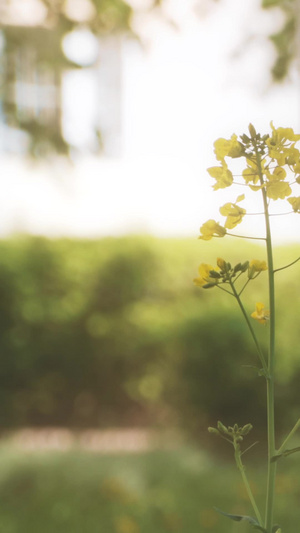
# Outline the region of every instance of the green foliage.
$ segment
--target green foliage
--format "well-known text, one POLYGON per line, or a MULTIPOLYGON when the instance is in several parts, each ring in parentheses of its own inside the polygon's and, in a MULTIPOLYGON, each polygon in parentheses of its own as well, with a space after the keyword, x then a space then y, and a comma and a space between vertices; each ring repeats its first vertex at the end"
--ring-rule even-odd
MULTIPOLYGON (((0 242, 0 422, 2 427, 29 425, 109 426, 118 425, 178 424, 194 435, 198 435, 219 418, 227 424, 252 422, 257 430, 264 425, 264 403, 263 380, 256 378, 260 367, 255 368, 252 341, 238 309, 233 309, 231 297, 217 289, 200 291, 192 282, 203 256, 216 257, 215 245, 192 240, 156 239, 149 237, 127 237, 95 241, 49 240, 42 238, 16 238, 0 242)), ((279 273, 278 303, 279 352, 287 346, 278 374, 281 381, 278 400, 278 417, 281 424, 289 428, 299 416, 289 407, 296 404, 300 370, 295 319, 300 311, 295 300, 293 279, 299 266, 295 266, 279 273), (280 303, 283 293, 295 303, 282 309, 280 303)), ((237 249, 226 242, 227 259, 235 263, 254 258, 264 258, 260 246, 242 245, 237 249)), ((266 289, 263 272, 247 295, 250 314, 266 289)), ((278 267, 296 256, 292 248, 278 250, 278 267)), ((218 253, 225 255, 222 243, 218 242, 218 253)), ((261 325, 257 332, 263 336, 266 331, 261 325)))
POLYGON ((284 14, 285 21, 281 29, 275 33, 270 35, 270 40, 274 45, 276 52, 276 58, 271 71, 275 81, 279 82, 285 79, 288 75, 292 61, 295 59, 297 52, 297 45, 296 41, 297 35, 297 22, 299 14, 297 11, 297 0, 262 0, 262 7, 266 9, 277 7, 281 8, 284 14))
MULTIPOLYGON (((0 531, 6 532, 20 531, 27 533, 34 531, 65 533, 100 532, 125 533, 162 533, 187 531, 193 533, 216 531, 223 533, 236 530, 245 533, 252 531, 249 524, 242 522, 236 525, 215 511, 211 505, 212 497, 217 495, 217 505, 237 515, 251 512, 245 500, 238 472, 233 469, 230 464, 212 461, 203 453, 190 448, 125 455, 118 454, 104 455, 78 451, 32 454, 16 451, 11 445, 6 448, 2 446, 0 457, 0 531)), ((281 523, 284 517, 287 531, 296 532, 300 520, 299 499, 299 461, 287 458, 284 475, 280 472, 278 478, 278 502, 276 510, 276 522, 281 523)), ((260 464, 251 466, 251 481, 256 494, 260 498, 265 482, 265 473, 260 464)))

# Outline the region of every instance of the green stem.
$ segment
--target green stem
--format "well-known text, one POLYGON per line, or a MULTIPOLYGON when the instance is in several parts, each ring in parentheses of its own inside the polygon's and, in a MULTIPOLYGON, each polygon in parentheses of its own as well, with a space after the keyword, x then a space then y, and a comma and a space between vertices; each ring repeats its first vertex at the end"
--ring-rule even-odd
POLYGON ((286 448, 288 442, 297 430, 299 429, 300 425, 300 420, 299 418, 295 425, 290 432, 280 447, 277 452, 279 454, 283 452, 286 448))
POLYGON ((261 515, 256 503, 250 486, 245 472, 245 468, 241 460, 241 453, 239 445, 234 443, 235 453, 235 458, 237 466, 241 474, 247 493, 257 519, 260 525, 262 526, 262 520, 261 515))
POLYGON ((273 257, 271 233, 270 222, 268 208, 268 201, 262 173, 260 155, 256 152, 256 158, 260 181, 265 214, 266 242, 268 265, 269 302, 270 316, 269 350, 268 365, 267 396, 267 423, 268 445, 268 463, 267 486, 266 504, 265 527, 267 533, 272 533, 274 509, 275 481, 276 475, 276 462, 272 462, 272 458, 275 453, 275 431, 274 408, 274 378, 275 356, 275 291, 274 276, 273 257))
POLYGON ((300 260, 300 257, 298 258, 292 262, 285 266, 274 270, 274 273, 288 268, 296 263, 300 260))
POLYGON ((216 287, 221 290, 232 296, 235 296, 231 293, 233 292, 231 292, 226 289, 222 287, 218 284, 216 284, 216 287))
POLYGON ((234 295, 238 303, 243 315, 245 319, 257 349, 258 354, 264 370, 266 377, 268 376, 268 367, 263 353, 261 349, 260 345, 256 336, 253 328, 247 313, 244 307, 239 294, 237 292, 233 282, 231 280, 230 284, 234 295))
POLYGON ((262 241, 261 240, 265 241, 267 239, 260 237, 255 237, 240 235, 235 234, 231 233, 226 233, 226 235, 239 238, 246 239, 254 240, 258 240, 262 241))

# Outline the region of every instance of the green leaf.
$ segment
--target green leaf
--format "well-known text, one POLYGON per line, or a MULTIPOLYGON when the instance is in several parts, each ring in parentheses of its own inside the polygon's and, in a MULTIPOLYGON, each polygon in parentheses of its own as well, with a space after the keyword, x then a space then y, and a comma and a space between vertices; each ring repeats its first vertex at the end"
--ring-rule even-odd
POLYGON ((263 8, 268 8, 278 6, 280 4, 280 0, 263 0, 262 5, 263 8))
POLYGON ((235 515, 227 513, 215 507, 215 510, 219 513, 235 521, 245 521, 249 523, 256 529, 261 531, 265 533, 267 533, 267 530, 261 526, 260 525, 255 518, 249 516, 241 515, 235 515))

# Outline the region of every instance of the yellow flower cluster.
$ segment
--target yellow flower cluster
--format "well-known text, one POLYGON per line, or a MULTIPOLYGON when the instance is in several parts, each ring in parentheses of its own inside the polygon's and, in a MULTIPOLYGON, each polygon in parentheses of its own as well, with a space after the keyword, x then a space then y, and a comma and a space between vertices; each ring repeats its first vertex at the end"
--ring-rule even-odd
POLYGON ((215 286, 220 283, 229 283, 237 276, 247 271, 248 279, 249 280, 256 278, 259 274, 267 269, 267 263, 264 261, 254 259, 243 263, 239 263, 233 267, 230 263, 219 257, 217 260, 217 266, 215 267, 209 264, 201 263, 198 268, 198 276, 193 280, 196 286, 204 288, 210 288, 215 286))
MULTIPOLYGON (((212 189, 216 190, 226 188, 235 183, 249 187, 252 191, 259 191, 264 190, 268 199, 272 200, 287 199, 295 213, 300 213, 300 196, 292 196, 291 182, 300 184, 300 152, 296 145, 300 138, 300 134, 295 134, 292 128, 275 128, 271 121, 271 134, 263 135, 257 134, 254 127, 250 124, 249 129, 250 136, 242 135, 239 141, 237 136, 233 134, 230 139, 218 138, 214 144, 214 151, 219 165, 208 168, 208 173, 215 181, 212 189), (244 158, 246 167, 241 172, 242 182, 235 181, 232 173, 228 168, 226 158, 244 158)), ((207 221, 200 229, 200 239, 209 240, 214 236, 224 237, 228 230, 232 229, 242 222, 247 210, 236 205, 244 199, 244 195, 239 195, 235 202, 229 202, 220 208, 220 214, 226 217, 224 227, 214 220, 207 221)))

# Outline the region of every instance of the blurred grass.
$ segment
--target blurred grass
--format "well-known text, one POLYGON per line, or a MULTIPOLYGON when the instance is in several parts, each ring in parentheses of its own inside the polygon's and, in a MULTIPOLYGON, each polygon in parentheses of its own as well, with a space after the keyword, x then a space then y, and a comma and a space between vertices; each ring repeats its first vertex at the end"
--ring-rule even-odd
MULTIPOLYGON (((100 455, 82 451, 21 453, 12 448, 2 447, 0 457, 0 533, 30 533, 34 531, 46 533, 154 533, 184 532, 188 533, 213 532, 224 533, 247 532, 251 528, 246 524, 238 524, 218 515, 213 509, 214 505, 231 513, 252 514, 238 473, 232 464, 213 459, 196 449, 185 447, 175 450, 154 451, 141 454, 122 454, 100 455)), ((300 493, 299 473, 300 467, 296 458, 289 458, 285 464, 286 472, 282 473, 282 463, 279 467, 276 513, 276 520, 284 525, 284 533, 295 533, 300 520, 300 510, 298 504, 300 493)), ((255 495, 259 499, 265 484, 265 473, 259 464, 247 469, 255 495)))

